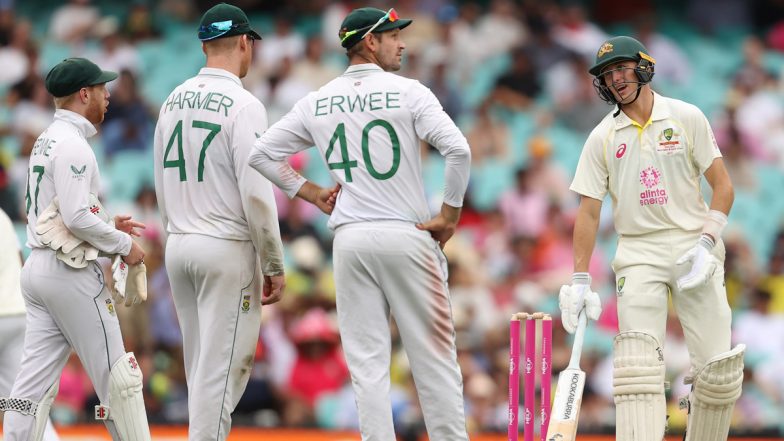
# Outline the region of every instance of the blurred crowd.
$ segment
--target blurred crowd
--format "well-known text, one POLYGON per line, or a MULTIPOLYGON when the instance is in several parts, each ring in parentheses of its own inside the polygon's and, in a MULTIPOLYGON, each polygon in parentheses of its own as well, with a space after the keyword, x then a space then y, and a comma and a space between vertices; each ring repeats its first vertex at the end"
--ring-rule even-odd
MULTIPOLYGON (((725 236, 727 289, 733 312, 733 341, 747 344, 745 391, 735 407, 734 433, 784 434, 784 277, 784 197, 777 194, 784 185, 784 8, 774 0, 592 2, 492 0, 480 2, 441 0, 398 0, 394 2, 239 0, 233 3, 246 9, 264 38, 257 46, 252 70, 243 82, 267 107, 271 125, 287 112, 297 100, 341 73, 348 62, 336 36, 342 18, 355 6, 395 7, 401 17, 415 19, 402 35, 407 47, 402 75, 415 78, 431 88, 468 139, 473 154, 472 178, 459 230, 447 247, 453 312, 470 432, 507 430, 508 320, 517 311, 543 311, 558 315, 556 294, 572 273, 571 231, 578 199, 568 188, 585 136, 611 108, 597 98, 587 68, 605 37, 626 32, 643 41, 657 61, 653 89, 698 104, 710 119, 740 200, 725 236)), ((157 210, 149 161, 134 172, 132 158, 149 160, 157 108, 176 84, 196 73, 202 60, 196 33, 198 16, 213 3, 205 0, 24 2, 0 1, 0 138, 0 207, 15 220, 22 242, 28 158, 35 139, 51 122, 54 108, 41 79, 64 56, 84 56, 121 76, 109 85, 112 95, 106 120, 93 142, 107 186, 102 197, 110 211, 130 214, 147 225, 143 239, 147 255, 149 300, 139 307, 118 308, 127 350, 135 352, 145 374, 147 411, 152 423, 187 423, 187 405, 180 333, 164 263, 164 235, 157 210)), ((235 423, 269 427, 288 426, 357 429, 357 414, 336 327, 330 232, 325 228, 326 218, 309 205, 277 194, 287 265, 287 291, 281 303, 263 309, 263 322, 250 384, 235 414, 235 423)), ((615 239, 608 200, 590 270, 604 304, 603 316, 588 333, 581 367, 589 374, 580 418, 581 432, 612 432, 614 421, 611 348, 617 328, 612 261, 615 239)), ((64 370, 52 416, 59 425, 89 421, 97 399, 75 355, 64 370)), ((406 357, 398 339, 393 339, 392 398, 395 423, 403 437, 417 437, 424 427, 406 357)), ((687 394, 688 355, 676 314, 671 313, 665 350, 671 432, 683 430, 687 414, 678 408, 678 399, 687 394)), ((440 205, 443 162, 434 149, 421 145, 429 200, 435 210, 440 205)), ((556 320, 553 350, 553 376, 568 364, 570 339, 556 320)), ((307 176, 329 183, 322 159, 300 153, 291 164, 307 176)))

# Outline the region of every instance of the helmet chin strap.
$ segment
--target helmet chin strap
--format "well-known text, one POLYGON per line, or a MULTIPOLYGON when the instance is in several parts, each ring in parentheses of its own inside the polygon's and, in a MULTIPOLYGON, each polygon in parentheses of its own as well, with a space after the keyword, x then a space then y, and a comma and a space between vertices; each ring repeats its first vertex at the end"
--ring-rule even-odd
MULTIPOLYGON (((641 92, 641 88, 648 83, 643 83, 638 81, 637 83, 636 81, 637 86, 635 95, 633 99, 627 103, 617 102, 617 110, 613 115, 614 118, 618 116, 620 114, 622 105, 628 105, 634 103, 639 97, 641 92)), ((628 83, 623 83, 626 84, 630 84, 628 83)), ((612 87, 615 88, 615 86, 612 87)), ((617 88, 616 91, 617 93, 617 88)))

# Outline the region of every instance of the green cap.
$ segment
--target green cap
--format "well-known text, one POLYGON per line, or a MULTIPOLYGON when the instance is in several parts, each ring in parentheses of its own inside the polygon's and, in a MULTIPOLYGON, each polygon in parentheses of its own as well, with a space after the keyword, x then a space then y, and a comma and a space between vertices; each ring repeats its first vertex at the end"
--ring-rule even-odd
POLYGON ((221 3, 207 10, 202 17, 199 28, 198 37, 201 41, 208 41, 220 38, 246 34, 248 34, 254 39, 261 40, 261 36, 251 28, 246 14, 238 7, 224 3, 221 3))
POLYGON ((648 51, 641 42, 631 37, 625 36, 619 36, 608 39, 601 45, 596 55, 595 64, 588 70, 591 75, 598 76, 602 70, 606 66, 620 61, 631 60, 639 62, 642 58, 648 61, 652 64, 655 64, 655 60, 649 55, 648 51))
POLYGON ((117 73, 102 70, 94 63, 84 58, 69 58, 64 60, 51 69, 47 75, 45 81, 45 88, 55 97, 62 97, 67 96, 81 89, 82 88, 106 83, 114 80, 118 77, 117 73))
MULTIPOLYGON (((338 35, 341 40, 342 47, 349 49, 359 42, 367 31, 371 29, 381 18, 387 15, 388 11, 370 7, 365 7, 352 10, 343 21, 338 35)), ((382 23, 373 29, 373 32, 383 32, 395 29, 403 29, 412 23, 412 19, 403 19, 397 18, 397 14, 391 9, 391 15, 382 23)))

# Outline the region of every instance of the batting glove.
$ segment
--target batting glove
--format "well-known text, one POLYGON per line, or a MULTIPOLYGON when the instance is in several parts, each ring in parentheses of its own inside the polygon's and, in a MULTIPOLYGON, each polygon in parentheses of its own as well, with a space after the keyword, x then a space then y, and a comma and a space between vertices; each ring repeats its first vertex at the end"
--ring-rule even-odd
POLYGON ((690 290, 704 285, 713 275, 718 265, 718 260, 710 253, 715 245, 714 239, 704 233, 700 238, 697 244, 688 251, 676 261, 676 265, 682 265, 691 262, 691 268, 689 272, 677 280, 677 285, 679 290, 690 290))
POLYGON ((573 273, 571 286, 567 285, 562 285, 559 295, 559 305, 561 312, 562 323, 565 330, 570 334, 574 333, 578 325, 579 317, 579 313, 585 308, 587 318, 597 320, 601 314, 602 309, 600 299, 597 293, 593 292, 590 288, 591 278, 588 273, 573 273))

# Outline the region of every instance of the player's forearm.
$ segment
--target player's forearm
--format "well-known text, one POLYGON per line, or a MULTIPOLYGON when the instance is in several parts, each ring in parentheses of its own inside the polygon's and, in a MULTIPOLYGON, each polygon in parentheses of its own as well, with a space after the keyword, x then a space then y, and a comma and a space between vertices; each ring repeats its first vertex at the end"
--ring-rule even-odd
POLYGON ((283 191, 289 198, 295 197, 301 186, 306 182, 305 178, 295 171, 285 160, 277 161, 270 158, 263 149, 255 146, 250 154, 248 164, 254 169, 283 191))
POLYGON ((444 203, 441 207, 441 216, 448 222, 456 226, 460 218, 461 211, 461 207, 455 207, 444 203))
POLYGON ((109 254, 116 254, 127 255, 131 248, 131 237, 127 234, 117 230, 113 225, 105 222, 93 213, 89 207, 87 197, 83 196, 90 189, 85 186, 75 186, 68 182, 56 179, 55 186, 59 202, 59 211, 65 226, 74 236, 88 243, 100 251, 109 254))
POLYGON ((588 272, 590 261, 595 244, 599 223, 599 213, 585 202, 581 202, 576 219, 573 236, 574 272, 588 272))
POLYGON ((723 213, 728 216, 734 200, 734 191, 731 180, 724 164, 723 159, 719 157, 714 159, 710 166, 704 171, 703 175, 710 186, 713 193, 710 205, 710 209, 723 213))
POLYGON ((82 240, 87 242, 99 250, 107 254, 117 254, 126 255, 130 252, 131 246, 131 237, 127 234, 117 230, 111 225, 104 222, 96 216, 86 207, 69 213, 68 210, 61 210, 61 214, 65 225, 72 234, 82 240))
POLYGON ((296 196, 312 204, 316 205, 319 195, 323 187, 318 186, 318 185, 306 180, 301 186, 297 192, 296 196))
POLYGON ((463 147, 450 150, 445 156, 446 161, 445 178, 444 204, 453 207, 462 207, 464 195, 467 188, 470 174, 471 156, 470 151, 466 143, 463 147))
POLYGON ((243 195, 246 199, 244 204, 252 240, 260 258, 263 274, 268 276, 284 274, 283 253, 283 248, 280 235, 277 210, 272 194, 268 187, 269 194, 257 194, 243 195))
POLYGON ((713 193, 710 204, 710 209, 722 212, 728 216, 734 201, 734 191, 733 187, 729 181, 716 183, 713 189, 713 193))

